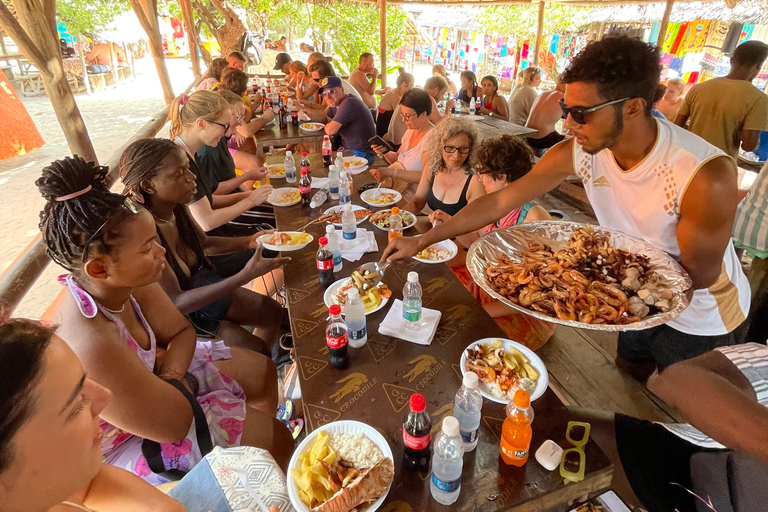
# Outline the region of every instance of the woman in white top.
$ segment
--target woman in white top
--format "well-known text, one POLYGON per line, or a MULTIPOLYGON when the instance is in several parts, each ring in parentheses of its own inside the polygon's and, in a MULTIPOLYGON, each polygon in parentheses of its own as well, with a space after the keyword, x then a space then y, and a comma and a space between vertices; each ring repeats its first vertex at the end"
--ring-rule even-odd
POLYGON ((376 180, 380 182, 386 178, 401 179, 409 184, 403 194, 404 202, 410 202, 413 198, 422 175, 422 170, 426 165, 426 153, 430 132, 434 126, 429 119, 432 109, 432 100, 428 93, 420 89, 411 89, 405 93, 400 101, 400 115, 407 128, 402 140, 402 144, 398 152, 388 151, 384 146, 372 146, 373 150, 390 164, 388 168, 370 170, 376 180))
POLYGON ((531 110, 533 103, 538 95, 536 88, 541 84, 541 72, 539 68, 535 67, 528 67, 520 73, 521 83, 513 91, 509 101, 510 122, 521 126, 525 126, 531 110))

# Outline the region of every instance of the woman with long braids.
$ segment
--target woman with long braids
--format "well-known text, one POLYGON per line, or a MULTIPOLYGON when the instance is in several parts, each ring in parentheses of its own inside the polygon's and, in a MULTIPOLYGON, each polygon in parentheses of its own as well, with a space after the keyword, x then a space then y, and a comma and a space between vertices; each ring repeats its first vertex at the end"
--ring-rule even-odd
MULTIPOLYGON (((186 206, 195 191, 195 177, 190 170, 189 159, 182 149, 168 139, 142 139, 131 144, 123 153, 120 160, 120 176, 125 187, 124 194, 143 204, 145 209, 153 215, 160 243, 165 250, 166 265, 159 283, 182 314, 188 315, 198 328, 212 331, 230 344, 253 349, 265 354, 271 354, 271 346, 280 328, 283 308, 271 298, 242 287, 263 274, 264 265, 256 239, 262 232, 252 236, 236 237, 207 236, 190 216, 186 206), (246 331, 241 325, 256 325, 255 336, 246 331), (253 249, 259 249, 254 255, 253 249)), ((270 265, 275 269, 290 258, 275 258, 270 265)))
MULTIPOLYGON (((106 170, 77 157, 59 160, 46 167, 36 183, 47 204, 40 215, 40 229, 50 256, 71 273, 61 279, 67 289, 54 312, 59 327, 58 334, 79 357, 90 379, 111 390, 114 400, 101 412, 101 449, 107 463, 129 469, 154 485, 165 480, 151 469, 141 449, 144 439, 160 443, 161 460, 152 465, 159 471, 171 469, 188 470, 202 458, 191 404, 171 381, 193 393, 206 418, 214 446, 249 445, 267 449, 284 468, 294 447, 288 430, 274 417, 277 406, 276 370, 269 357, 236 347, 229 348, 222 342, 196 342, 195 331, 158 284, 165 266, 165 250, 157 241, 157 232, 152 214, 128 197, 109 192, 105 182, 106 170)), ((262 273, 275 266, 271 260, 257 261, 262 273)))

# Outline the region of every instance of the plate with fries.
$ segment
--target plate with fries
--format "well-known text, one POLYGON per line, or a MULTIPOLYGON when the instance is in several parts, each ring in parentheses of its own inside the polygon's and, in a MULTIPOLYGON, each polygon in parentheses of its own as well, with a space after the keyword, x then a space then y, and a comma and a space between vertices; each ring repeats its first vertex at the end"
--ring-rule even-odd
POLYGON ((378 274, 370 273, 366 278, 355 270, 350 278, 343 278, 331 284, 326 290, 324 294, 324 303, 329 309, 331 305, 337 304, 343 307, 346 302, 346 291, 355 286, 360 292, 360 297, 365 307, 365 315, 371 314, 385 307, 393 293, 387 286, 380 282, 377 286, 371 286, 370 282, 379 277, 378 274))
POLYGON ((267 172, 267 176, 271 179, 278 179, 285 178, 285 174, 286 172, 284 164, 271 164, 266 166, 267 172))
POLYGON ((298 188, 288 187, 274 189, 268 197, 266 201, 275 206, 291 206, 297 204, 301 201, 301 196, 298 188))
POLYGON ((367 473, 378 488, 372 490, 374 497, 365 496, 374 500, 371 504, 362 509, 366 512, 375 512, 383 503, 389 492, 394 475, 393 453, 385 438, 374 428, 364 423, 350 420, 344 420, 326 424, 308 434, 295 450, 289 464, 289 470, 286 476, 287 491, 291 503, 297 512, 309 512, 314 508, 326 502, 332 497, 356 508, 361 506, 355 501, 347 502, 342 495, 347 493, 350 499, 356 494, 350 489, 367 487, 367 483, 360 479, 361 468, 347 468, 350 464, 339 465, 340 457, 330 445, 333 441, 330 436, 342 435, 351 436, 364 436, 384 457, 374 468, 383 464, 389 467, 377 473, 374 477, 374 469, 367 473), (335 474, 332 478, 329 469, 335 474))
POLYGON ((300 124, 299 127, 301 130, 309 132, 317 132, 323 130, 325 126, 323 123, 315 122, 306 122, 300 124))
POLYGON ((359 195, 363 201, 369 205, 375 207, 389 207, 393 206, 402 199, 402 195, 396 190, 385 188, 373 188, 366 191, 359 195))
POLYGON ((532 350, 517 342, 503 338, 483 338, 469 345, 462 355, 460 362, 462 376, 469 371, 478 374, 480 391, 485 398, 498 403, 507 404, 512 398, 516 389, 520 387, 529 392, 532 401, 542 396, 548 386, 548 374, 545 364, 532 350))
POLYGON ((423 263, 429 263, 431 264, 442 263, 452 260, 458 253, 458 246, 451 240, 444 240, 425 248, 412 258, 423 263))
POLYGON ((343 158, 344 163, 349 163, 352 169, 358 169, 368 165, 368 161, 364 158, 356 156, 348 156, 343 158))
POLYGON ((260 236, 258 239, 262 244, 264 248, 275 251, 282 252, 296 251, 303 248, 313 241, 314 237, 306 232, 276 232, 260 236))

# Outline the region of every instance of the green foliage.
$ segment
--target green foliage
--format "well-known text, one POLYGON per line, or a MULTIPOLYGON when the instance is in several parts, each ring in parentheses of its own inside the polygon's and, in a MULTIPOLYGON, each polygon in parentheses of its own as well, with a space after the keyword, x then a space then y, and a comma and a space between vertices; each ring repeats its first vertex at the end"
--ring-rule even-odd
POLYGON ((57 0, 56 5, 57 14, 60 21, 64 23, 70 34, 75 35, 81 33, 101 31, 107 27, 114 19, 118 15, 131 9, 130 5, 127 0, 57 0))
MULTIPOLYGON (((482 28, 488 32, 494 32, 505 35, 513 36, 519 39, 534 39, 535 35, 538 12, 538 5, 510 5, 506 6, 487 7, 483 16, 478 16, 477 20, 482 24, 482 28)), ((576 30, 587 24, 587 18, 590 8, 548 3, 545 8, 544 19, 544 36, 576 30)))

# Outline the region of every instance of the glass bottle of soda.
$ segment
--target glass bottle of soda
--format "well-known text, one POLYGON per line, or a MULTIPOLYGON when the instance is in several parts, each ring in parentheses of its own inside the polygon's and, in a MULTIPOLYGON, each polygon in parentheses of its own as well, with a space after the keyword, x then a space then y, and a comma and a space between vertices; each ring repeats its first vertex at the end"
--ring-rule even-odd
POLYGON ((299 125, 299 113, 295 103, 292 102, 292 105, 290 113, 291 119, 291 123, 294 127, 299 125))
POLYGON ((326 330, 326 341, 328 348, 328 353, 329 363, 334 367, 338 369, 345 369, 349 366, 348 343, 348 328, 341 316, 341 307, 335 303, 329 308, 330 318, 326 330))
POLYGON ((333 258, 333 254, 328 247, 328 239, 322 236, 319 240, 319 248, 316 257, 316 263, 319 274, 319 284, 324 287, 327 287, 334 282, 333 270, 334 266, 333 258))
POLYGON ((431 438, 430 434, 432 427, 431 419, 426 411, 426 404, 425 397, 418 392, 410 396, 410 410, 403 425, 404 459, 405 466, 412 469, 421 470, 428 470, 430 459, 430 448, 431 438))
POLYGON ((329 167, 333 163, 332 154, 332 146, 328 135, 323 136, 322 149, 323 162, 325 167, 329 167))
POLYGON ((301 202, 302 206, 306 206, 310 205, 311 201, 311 180, 306 169, 302 168, 300 174, 299 186, 299 190, 301 198, 301 202))
POLYGON ((307 173, 311 181, 311 165, 310 161, 306 152, 302 152, 302 157, 300 165, 300 169, 302 172, 306 169, 307 173))
POLYGON ((280 99, 279 103, 278 114, 278 119, 279 129, 283 129, 287 128, 287 121, 286 116, 287 112, 286 111, 285 104, 280 99))

